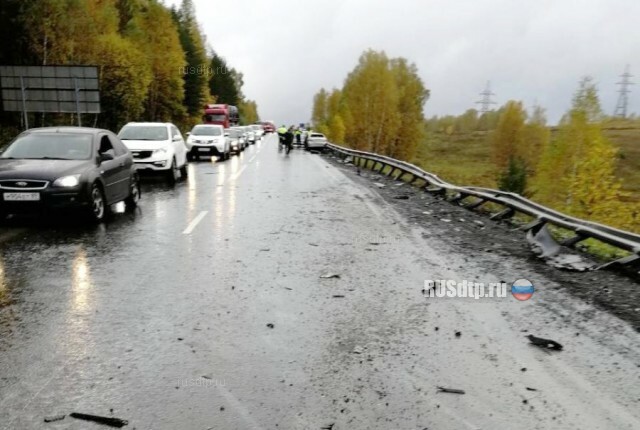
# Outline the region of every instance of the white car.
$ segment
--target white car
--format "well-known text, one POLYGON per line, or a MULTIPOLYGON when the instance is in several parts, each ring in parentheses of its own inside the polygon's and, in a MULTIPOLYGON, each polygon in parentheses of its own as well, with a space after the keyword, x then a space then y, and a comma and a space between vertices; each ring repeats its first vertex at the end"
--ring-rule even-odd
POLYGON ((251 127, 253 130, 255 134, 256 140, 260 140, 265 135, 263 126, 258 124, 253 124, 255 125, 251 125, 251 127))
MULTIPOLYGON (((229 135, 238 139, 238 149, 243 152, 249 145, 249 136, 247 136, 247 130, 244 129, 244 127, 236 126, 238 127, 232 127, 226 131, 231 134, 229 135)), ((236 150, 236 155, 238 152, 236 150)), ((233 147, 231 150, 233 151, 233 147)))
POLYGON ((256 136, 254 131, 252 127, 250 126, 243 126, 239 128, 242 128, 246 134, 247 146, 251 144, 255 144, 256 140, 256 136))
POLYGON ((225 130, 225 135, 228 139, 230 144, 231 151, 238 154, 245 149, 247 145, 244 130, 238 127, 236 127, 225 130))
POLYGON ((187 135, 187 148, 188 152, 187 156, 190 161, 203 155, 216 156, 221 160, 228 160, 231 152, 230 143, 225 135, 225 131, 222 125, 201 124, 203 125, 196 125, 187 135))
POLYGON ((305 148, 309 150, 312 149, 324 149, 328 143, 327 139, 323 133, 312 132, 308 135, 308 139, 306 139, 305 148))
POLYGON ((134 162, 139 171, 151 171, 164 173, 170 183, 174 183, 181 177, 187 177, 187 150, 184 139, 176 126, 170 123, 141 123, 131 122, 124 126, 117 135, 133 154, 134 162))

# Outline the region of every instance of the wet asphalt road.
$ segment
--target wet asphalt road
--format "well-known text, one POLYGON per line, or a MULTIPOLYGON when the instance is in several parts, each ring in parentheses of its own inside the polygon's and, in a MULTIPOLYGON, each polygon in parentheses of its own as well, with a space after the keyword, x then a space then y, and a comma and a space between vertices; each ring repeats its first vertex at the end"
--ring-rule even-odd
MULTIPOLYGON (((170 188, 152 180, 145 186, 139 210, 131 214, 121 213, 103 226, 17 224, 0 231, 0 429, 89 429, 105 427, 69 418, 45 425, 43 417, 78 412, 123 418, 135 429, 319 429, 333 425, 333 429, 640 429, 639 335, 626 324, 556 290, 540 291, 527 303, 511 298, 478 302, 471 300, 426 300, 420 291, 425 279, 499 280, 461 250, 454 251, 440 238, 426 235, 370 189, 350 179, 319 156, 296 150, 288 157, 278 151, 272 137, 228 161, 190 163, 188 180, 170 188), (551 354, 527 344, 523 330, 562 341, 566 350, 551 354), (590 322, 573 325, 571 311, 592 314, 590 322), (436 393, 436 386, 465 389, 466 395, 436 393), (341 278, 323 279, 326 274, 338 274, 341 278)), ((521 276, 515 260, 496 255, 496 261, 513 280, 521 276)))

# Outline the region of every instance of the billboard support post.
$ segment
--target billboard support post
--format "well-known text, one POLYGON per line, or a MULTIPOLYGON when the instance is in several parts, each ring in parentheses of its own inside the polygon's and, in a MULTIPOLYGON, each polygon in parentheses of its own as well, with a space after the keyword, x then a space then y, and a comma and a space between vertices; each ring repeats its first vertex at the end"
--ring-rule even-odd
POLYGON ((22 103, 22 108, 23 116, 25 127, 25 129, 29 129, 28 116, 26 104, 26 90, 23 76, 20 76, 21 87, 22 103))
POLYGON ((74 77, 75 96, 78 125, 80 127, 82 126, 81 121, 81 114, 79 97, 79 93, 80 91, 78 85, 77 78, 74 77))

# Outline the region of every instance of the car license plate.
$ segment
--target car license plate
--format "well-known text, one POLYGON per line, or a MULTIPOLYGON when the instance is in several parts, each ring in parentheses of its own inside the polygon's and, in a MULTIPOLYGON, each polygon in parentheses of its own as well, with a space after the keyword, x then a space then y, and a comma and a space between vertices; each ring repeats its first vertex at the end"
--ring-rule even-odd
POLYGON ((210 151, 209 148, 199 148, 197 149, 201 152, 208 152, 210 151))
POLYGON ((40 201, 40 193, 31 193, 17 192, 15 193, 4 193, 3 195, 4 201, 40 201))

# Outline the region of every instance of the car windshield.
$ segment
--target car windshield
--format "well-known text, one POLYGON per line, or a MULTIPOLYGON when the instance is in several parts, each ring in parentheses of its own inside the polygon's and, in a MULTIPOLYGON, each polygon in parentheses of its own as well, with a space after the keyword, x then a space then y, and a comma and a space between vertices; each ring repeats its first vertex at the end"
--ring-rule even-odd
POLYGON ((206 122, 223 121, 227 120, 226 119, 226 115, 222 114, 217 115, 211 114, 210 115, 206 115, 204 118, 206 122))
POLYGON ((17 138, 0 156, 1 158, 10 159, 52 159, 75 160, 86 160, 91 158, 93 136, 89 134, 67 134, 53 133, 49 134, 39 133, 31 133, 17 138))
POLYGON ((228 132, 230 137, 237 138, 242 136, 243 132, 239 130, 235 129, 230 129, 228 132))
POLYGON ((218 127, 195 126, 192 131, 191 134, 197 136, 221 136, 222 134, 222 130, 218 127))
POLYGON ((118 136, 121 140, 138 140, 159 141, 168 140, 168 132, 166 126, 136 126, 128 125, 121 130, 118 136))

